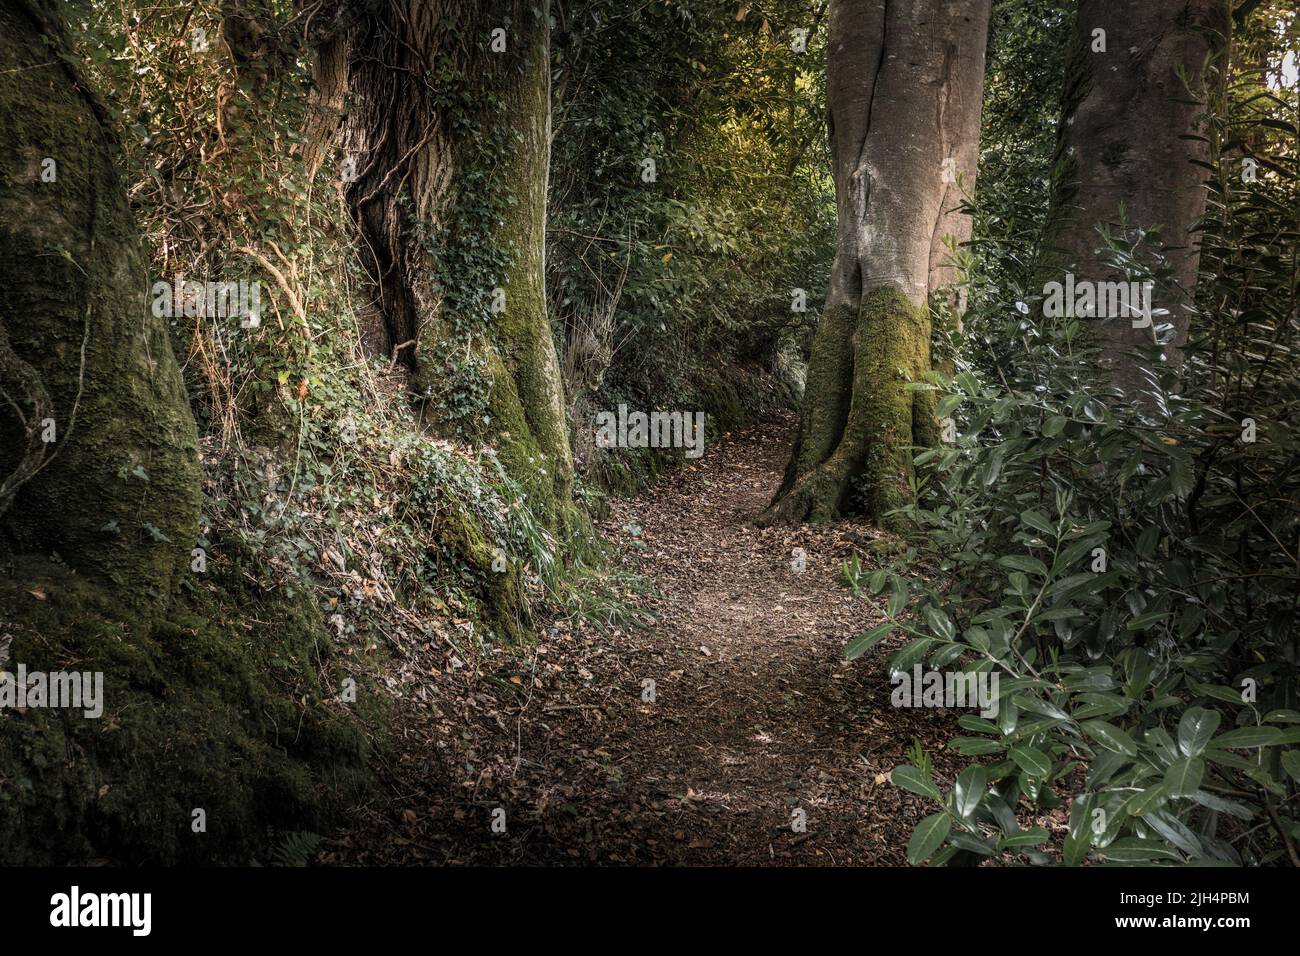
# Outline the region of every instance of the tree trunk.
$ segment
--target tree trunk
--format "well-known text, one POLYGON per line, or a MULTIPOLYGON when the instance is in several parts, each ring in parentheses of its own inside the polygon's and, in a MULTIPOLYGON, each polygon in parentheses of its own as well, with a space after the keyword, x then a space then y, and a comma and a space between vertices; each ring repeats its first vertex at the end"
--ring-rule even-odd
POLYGON ((329 150, 333 149, 340 126, 346 114, 350 38, 360 24, 370 19, 386 5, 386 0, 295 0, 296 17, 293 27, 301 21, 303 46, 312 56, 312 86, 309 93, 301 152, 309 179, 315 178, 329 150))
MULTIPOLYGON (((1170 278, 1153 289, 1152 310, 1167 309, 1148 324, 1144 317, 1123 316, 1099 322, 1103 357, 1117 384, 1132 392, 1146 387, 1128 353, 1137 347, 1156 343, 1155 326, 1164 321, 1174 326, 1174 340, 1163 349, 1166 361, 1175 366, 1181 364, 1181 348, 1186 340, 1200 252, 1191 230, 1205 209, 1204 171, 1194 163, 1207 161, 1207 144, 1191 139, 1197 124, 1200 77, 1209 57, 1219 49, 1204 32, 1206 27, 1226 37, 1231 17, 1227 0, 1160 0, 1136 4, 1129 0, 1081 0, 1071 49, 1058 140, 1052 204, 1045 232, 1042 274, 1045 281, 1064 282, 1064 273, 1073 272, 1076 281, 1107 282, 1125 278, 1109 265, 1098 225, 1117 233, 1122 211, 1129 229, 1159 229, 1170 278)), ((1147 238, 1138 249, 1139 254, 1161 255, 1160 246, 1147 238)))
POLYGON ((371 344, 409 368, 411 386, 431 427, 442 433, 493 443, 507 472, 522 485, 535 512, 552 529, 563 523, 571 493, 572 468, 558 363, 546 308, 544 269, 545 217, 550 125, 549 4, 509 0, 475 3, 464 0, 389 0, 350 37, 348 82, 353 105, 345 122, 342 166, 349 181, 346 192, 362 238, 363 254, 377 289, 371 344))
POLYGON ((945 241, 968 239, 970 224, 957 208, 974 183, 990 0, 833 0, 829 24, 828 75, 829 122, 839 225, 836 254, 825 310, 814 339, 798 440, 784 482, 761 521, 829 520, 849 505, 854 484, 862 491, 862 510, 878 521, 910 499, 911 445, 932 445, 937 437, 933 391, 913 389, 931 372, 930 296, 953 279, 945 241))
POLYGON ((136 228, 117 169, 117 149, 104 112, 72 65, 54 4, 31 0, 0 0, 0 189, 0 552, 10 555, 56 553, 76 570, 111 582, 124 604, 143 604, 169 595, 195 544, 200 507, 196 432, 164 321, 153 316, 147 297, 149 286, 136 228))
POLYGON ((314 180, 326 156, 326 151, 334 142, 341 122, 346 112, 349 37, 345 34, 331 37, 314 49, 313 70, 313 84, 309 96, 302 148, 305 168, 309 179, 314 180))

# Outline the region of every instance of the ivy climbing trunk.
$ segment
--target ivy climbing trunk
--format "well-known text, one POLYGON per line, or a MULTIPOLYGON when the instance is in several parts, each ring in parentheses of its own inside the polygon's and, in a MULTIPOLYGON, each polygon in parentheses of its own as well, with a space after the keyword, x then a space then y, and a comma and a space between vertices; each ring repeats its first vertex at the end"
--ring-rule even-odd
POLYGON ((195 544, 200 506, 196 431, 164 321, 153 316, 147 300, 148 282, 137 230, 118 171, 117 147, 104 111, 74 67, 54 1, 0 0, 0 187, 0 555, 13 562, 29 554, 47 557, 54 553, 76 570, 110 584, 123 604, 143 605, 167 599, 195 544))
POLYGON ((1152 304, 1157 320, 1123 315, 1099 322, 1104 361, 1116 382, 1132 392, 1147 388, 1129 354, 1138 346, 1155 344, 1155 327, 1162 320, 1173 326, 1173 339, 1163 349, 1166 360, 1177 367, 1188 334, 1191 298, 1196 286, 1199 251, 1192 229, 1207 207, 1203 168, 1209 150, 1196 134, 1203 71, 1221 47, 1216 37, 1227 37, 1231 20, 1228 0, 1166 0, 1137 4, 1124 0, 1080 0, 1069 59, 1055 162, 1052 205, 1046 226, 1040 270, 1044 280, 1064 283, 1064 273, 1073 272, 1076 282, 1113 282, 1127 278, 1110 264, 1098 226, 1118 234, 1122 217, 1130 230, 1159 230, 1159 245, 1146 237, 1136 250, 1139 258, 1165 258, 1168 277, 1155 286, 1152 304))
POLYGON ((947 244, 968 239, 970 225, 957 208, 974 183, 990 0, 833 0, 830 11, 828 50, 829 126, 838 217, 837 249, 825 309, 812 345, 799 435, 785 478, 761 522, 823 521, 855 505, 879 522, 910 498, 911 445, 932 445, 938 437, 933 391, 920 389, 931 370, 931 296, 952 282, 954 271, 947 244))
POLYGON ((571 496, 573 470, 558 362, 546 308, 544 268, 545 216, 550 130, 549 3, 518 0, 388 0, 349 37, 347 81, 351 106, 344 121, 341 168, 376 295, 370 331, 371 346, 408 368, 411 388, 430 427, 441 434, 493 444, 507 473, 522 486, 535 513, 552 530, 564 524, 571 496))

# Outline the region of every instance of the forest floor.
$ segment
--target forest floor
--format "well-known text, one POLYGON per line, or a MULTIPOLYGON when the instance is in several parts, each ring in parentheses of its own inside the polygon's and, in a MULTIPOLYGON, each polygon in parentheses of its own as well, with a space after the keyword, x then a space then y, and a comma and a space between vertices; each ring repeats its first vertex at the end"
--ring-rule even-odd
POLYGON ((936 778, 950 780, 943 743, 956 733, 956 713, 893 708, 883 662, 888 645, 849 665, 841 655, 846 640, 875 622, 873 610, 838 583, 842 560, 867 548, 878 533, 863 523, 758 530, 750 522, 772 496, 788 456, 794 422, 788 419, 710 444, 704 457, 672 472, 630 499, 613 501, 600 530, 616 545, 622 567, 646 580, 648 593, 632 597, 654 621, 633 628, 597 628, 581 618, 554 621, 535 646, 464 661, 445 644, 432 644, 394 661, 387 682, 395 697, 396 750, 386 762, 381 792, 325 847, 324 862, 362 864, 519 863, 900 865, 913 825, 936 808, 888 783, 886 777, 919 738, 934 757, 936 778), (806 551, 806 571, 791 569, 794 548, 806 551), (645 700, 646 681, 653 681, 653 702, 645 700))

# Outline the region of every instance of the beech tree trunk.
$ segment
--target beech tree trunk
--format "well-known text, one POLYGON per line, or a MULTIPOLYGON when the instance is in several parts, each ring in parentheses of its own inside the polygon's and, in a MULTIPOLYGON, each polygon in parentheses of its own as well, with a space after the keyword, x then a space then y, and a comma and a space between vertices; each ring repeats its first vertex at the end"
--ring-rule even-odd
MULTIPOLYGON (((405 365, 428 424, 438 432, 492 443, 508 473, 524 487, 535 513, 552 528, 562 524, 570 500, 573 474, 558 362, 546 308, 544 268, 545 212, 550 139, 549 1, 388 0, 348 38, 347 69, 350 109, 344 121, 342 159, 348 200, 359 230, 365 261, 377 287, 371 346, 405 365)), ((337 75, 338 48, 326 49, 319 65, 337 75)))
POLYGON ((153 316, 147 297, 149 285, 137 231, 118 172, 117 147, 104 111, 72 64, 55 2, 0 0, 0 169, 0 556, 57 555, 76 570, 112 584, 124 604, 147 604, 169 596, 195 545, 201 503, 196 432, 164 320, 153 316))
POLYGON ((1206 209, 1205 172, 1194 163, 1207 161, 1207 144, 1195 140, 1202 72, 1218 48, 1212 35, 1226 36, 1231 20, 1228 0, 1080 0, 1067 75, 1053 186, 1053 203, 1045 232, 1043 280, 1063 282, 1065 271, 1089 282, 1118 281, 1124 277, 1108 265, 1099 224, 1118 234, 1122 211, 1129 229, 1159 230, 1160 243, 1146 239, 1138 254, 1166 255, 1171 276, 1170 288, 1154 288, 1152 310, 1167 310, 1167 315, 1157 314, 1150 324, 1126 316, 1098 321, 1104 359, 1116 383, 1135 393, 1146 387, 1128 353, 1138 346, 1155 344, 1155 327, 1165 321, 1174 327, 1174 340, 1164 348, 1164 359, 1177 367, 1187 337, 1192 296, 1196 285, 1199 251, 1193 227, 1206 209))
POLYGON ((931 296, 953 280, 953 271, 945 243, 969 238, 970 224, 957 208, 974 185, 990 0, 832 0, 829 23, 828 76, 829 121, 839 224, 836 255, 825 309, 813 343, 798 441, 783 483, 761 522, 827 520, 854 503, 879 522, 910 498, 912 446, 934 444, 938 435, 933 391, 916 389, 931 371, 931 296), (861 491, 861 501, 851 502, 854 485, 861 491))

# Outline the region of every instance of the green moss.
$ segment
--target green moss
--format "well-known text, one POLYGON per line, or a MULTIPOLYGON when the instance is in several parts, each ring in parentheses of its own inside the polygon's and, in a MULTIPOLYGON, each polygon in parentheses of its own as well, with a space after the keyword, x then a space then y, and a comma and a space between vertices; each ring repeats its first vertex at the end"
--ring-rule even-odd
MULTIPOLYGON (((14 352, 37 372, 52 400, 57 440, 39 477, 25 485, 2 521, 0 550, 56 552, 83 572, 113 583, 121 603, 144 607, 169 594, 194 545, 199 511, 197 437, 163 320, 153 317, 147 303, 147 282, 136 229, 119 176, 116 145, 89 97, 78 90, 50 39, 12 4, 0 10, 0 136, 9 146, 0 153, 0 314, 14 352), (43 182, 39 174, 45 157, 56 161, 54 182, 43 182)), ((0 470, 12 471, 19 448, 17 420, 7 411, 0 418, 0 470)))
POLYGON ((823 315, 815 334, 805 386, 799 452, 795 465, 797 473, 803 474, 826 462, 836 448, 848 417, 852 398, 854 352, 851 344, 858 319, 858 310, 845 304, 828 307, 823 315))
POLYGON ((799 451, 787 481, 762 519, 763 523, 831 520, 849 505, 850 492, 856 488, 859 508, 886 528, 898 523, 889 513, 910 501, 913 445, 933 443, 937 436, 934 392, 910 387, 924 382, 931 369, 930 349, 932 332, 929 308, 915 305, 893 286, 880 286, 863 293, 848 350, 842 355, 829 346, 843 334, 843 327, 852 310, 833 307, 822 320, 831 328, 819 332, 823 347, 814 349, 814 366, 809 371, 799 451), (842 381, 846 364, 853 372, 846 396, 842 381))
POLYGON ((930 370, 931 323, 927 307, 915 305, 893 286, 881 286, 864 293, 855 340, 854 408, 845 435, 846 442, 865 450, 860 470, 848 476, 857 480, 866 513, 888 525, 886 514, 910 501, 915 421, 933 425, 933 394, 907 387, 924 381, 930 370))
POLYGON ((671 450, 651 449, 618 449, 616 454, 601 452, 593 461, 587 476, 596 486, 611 494, 622 496, 631 496, 651 481, 670 470, 681 457, 680 452, 674 455, 671 450))
MULTIPOLYGON (((274 832, 284 830, 324 830, 335 813, 366 790, 366 745, 351 711, 317 675, 331 663, 320 658, 329 641, 313 608, 283 599, 230 591, 231 581, 193 591, 170 612, 153 620, 124 612, 113 596, 61 566, 26 560, 19 571, 0 582, 1 632, 12 636, 8 668, 24 663, 29 670, 101 671, 104 675, 103 716, 87 719, 81 712, 39 708, 0 712, 0 856, 5 863, 54 864, 104 858, 123 863, 244 863, 265 858, 274 832), (206 811, 206 833, 192 832, 193 810, 206 811)), ((379 720, 377 696, 359 691, 357 717, 379 720)))
POLYGON ((493 333, 509 383, 499 379, 494 386, 493 405, 501 415, 498 433, 508 431, 502 456, 515 480, 532 483, 548 527, 562 531, 564 514, 572 506, 573 466, 564 411, 563 390, 546 303, 544 264, 547 170, 549 159, 549 62, 545 4, 529 16, 527 3, 512 3, 512 20, 528 26, 517 61, 498 73, 506 114, 518 131, 501 180, 511 191, 493 238, 499 247, 511 250, 505 284, 506 306, 494 324, 493 333), (542 484, 550 487, 543 495, 542 484))
POLYGON ((498 638, 508 643, 519 644, 528 641, 531 618, 520 565, 507 561, 504 571, 493 568, 497 553, 495 547, 485 536, 481 528, 466 512, 452 510, 442 516, 437 531, 439 539, 467 564, 477 584, 480 613, 498 638))
POLYGON ((430 294, 415 299, 438 303, 437 314, 420 316, 413 392, 432 398, 426 411, 432 427, 444 433, 456 432, 494 446, 508 474, 527 494, 530 507, 547 530, 562 535, 572 511, 573 469, 559 369, 546 306, 544 266, 549 99, 547 6, 512 1, 496 11, 466 11, 469 21, 450 24, 439 43, 431 76, 433 101, 449 145, 436 160, 450 166, 455 183, 429 221, 412 223, 412 240, 425 250, 430 294), (463 35, 498 25, 498 20, 522 27, 502 55, 465 42, 463 35), (504 290, 504 309, 492 309, 495 288, 504 290))

